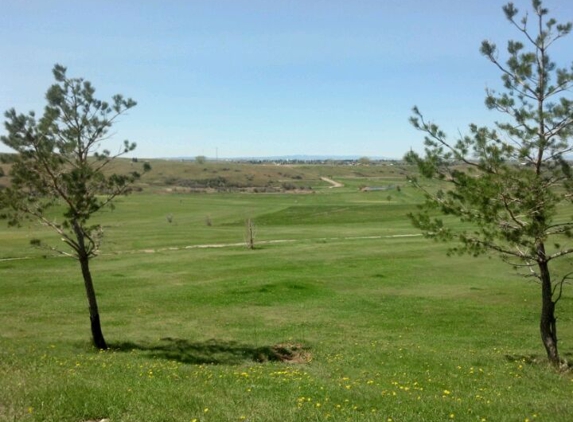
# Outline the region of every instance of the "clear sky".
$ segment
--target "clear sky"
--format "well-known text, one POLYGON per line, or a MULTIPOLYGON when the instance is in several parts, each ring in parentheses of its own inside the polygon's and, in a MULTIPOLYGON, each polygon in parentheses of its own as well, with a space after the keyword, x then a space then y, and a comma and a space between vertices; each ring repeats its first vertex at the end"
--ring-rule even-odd
MULTIPOLYGON (((68 67, 68 77, 83 77, 94 84, 98 98, 106 100, 118 92, 139 102, 113 129, 117 134, 109 146, 120 145, 124 138, 138 143, 137 157, 216 156, 233 157, 305 154, 401 157, 411 147, 421 151, 424 137, 407 123, 413 106, 417 104, 427 118, 438 123, 453 136, 466 130, 468 123, 489 124, 500 117, 483 106, 484 89, 500 87, 498 71, 478 52, 481 41, 486 38, 504 47, 507 39, 520 36, 501 13, 502 0, 164 0, 3 0, 0 23, 0 110, 43 111, 45 90, 53 83, 51 69, 56 62, 68 67)), ((545 4, 560 21, 573 21, 573 0, 545 0, 545 4)), ((573 59, 573 35, 555 45, 554 56, 558 64, 571 66, 573 59)), ((514 0, 520 10, 529 9, 530 0, 514 0)))

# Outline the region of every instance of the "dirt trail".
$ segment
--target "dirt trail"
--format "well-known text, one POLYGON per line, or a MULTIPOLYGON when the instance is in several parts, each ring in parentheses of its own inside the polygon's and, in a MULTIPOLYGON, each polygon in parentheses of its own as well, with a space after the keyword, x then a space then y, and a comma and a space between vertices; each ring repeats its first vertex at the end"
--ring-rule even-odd
POLYGON ((333 185, 328 188, 339 188, 344 186, 343 184, 329 178, 325 177, 321 177, 320 179, 333 185))
MULTIPOLYGON (((186 246, 166 247, 154 249, 144 249, 120 251, 108 252, 100 252, 101 256, 110 255, 135 254, 151 254, 159 252, 165 252, 186 250, 195 249, 221 248, 238 247, 245 246, 244 242, 238 243, 208 244, 203 244, 186 246)), ((349 240, 372 239, 398 238, 417 237, 422 236, 422 234, 400 234, 396 235, 386 235, 364 236, 333 237, 323 238, 289 239, 262 240, 254 242, 258 245, 287 243, 307 241, 332 241, 349 240)), ((35 259, 35 257, 14 257, 10 258, 0 258, 0 262, 19 260, 35 259)), ((61 255, 54 255, 53 258, 63 257, 64 258, 67 256, 61 255)))

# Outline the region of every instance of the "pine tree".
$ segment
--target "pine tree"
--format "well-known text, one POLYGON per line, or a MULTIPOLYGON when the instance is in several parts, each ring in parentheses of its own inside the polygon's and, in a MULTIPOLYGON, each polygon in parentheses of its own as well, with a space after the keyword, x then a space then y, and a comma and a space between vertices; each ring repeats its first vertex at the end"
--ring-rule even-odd
POLYGON ((9 219, 9 223, 17 225, 24 218, 32 218, 55 230, 68 248, 51 248, 76 259, 80 265, 88 301, 93 343, 98 349, 106 349, 107 345, 102 332, 97 301, 90 269, 90 260, 97 255, 103 231, 101 225, 91 223, 91 217, 106 207, 113 207, 113 201, 117 196, 129 193, 131 184, 141 176, 137 171, 122 175, 109 172, 107 167, 116 158, 135 149, 136 144, 125 141, 119 153, 112 155, 109 150, 98 151, 102 141, 109 137, 109 131, 117 118, 136 105, 135 101, 116 94, 110 103, 98 100, 94 96, 95 90, 89 82, 79 78, 67 78, 65 66, 55 65, 53 71, 56 83, 50 87, 46 94, 47 105, 41 118, 37 119, 34 112, 19 114, 13 109, 7 110, 5 125, 7 135, 0 138, 3 143, 18 152, 10 173, 11 186, 0 191, 0 205, 9 219), (63 206, 64 211, 60 220, 51 219, 46 211, 55 205, 63 206))
POLYGON ((554 43, 570 33, 573 24, 558 24, 539 0, 532 0, 532 23, 528 14, 521 15, 512 2, 503 7, 506 18, 518 30, 522 41, 508 41, 506 63, 500 61, 497 46, 490 41, 483 41, 480 52, 500 70, 504 91, 486 90, 486 107, 502 113, 504 120, 496 123, 494 128, 470 125, 468 134, 451 142, 435 123, 426 121, 418 109, 414 108, 411 124, 425 133, 425 156, 411 152, 405 157, 409 162, 417 164, 421 176, 439 180, 442 188, 435 192, 426 191, 426 202, 419 212, 410 216, 415 226, 420 228, 430 238, 455 243, 450 251, 471 254, 493 253, 539 282, 541 289, 540 333, 549 361, 556 365, 560 362, 555 311, 556 304, 562 296, 564 286, 573 274, 554 264, 555 260, 573 254, 571 211, 570 207, 573 197, 573 174, 569 160, 573 145, 573 103, 570 90, 573 84, 573 66, 560 68, 550 58, 548 53, 554 43), (437 215, 454 216, 466 224, 464 229, 454 229, 437 215))

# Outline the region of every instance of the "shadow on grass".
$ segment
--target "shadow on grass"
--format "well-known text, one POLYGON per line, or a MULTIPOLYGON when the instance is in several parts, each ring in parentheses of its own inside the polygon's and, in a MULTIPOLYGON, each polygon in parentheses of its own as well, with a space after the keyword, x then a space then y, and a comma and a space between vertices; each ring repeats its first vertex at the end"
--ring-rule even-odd
POLYGON ((303 346, 296 344, 279 344, 272 346, 255 347, 230 341, 223 341, 214 339, 203 342, 192 342, 187 340, 167 337, 156 343, 117 342, 109 344, 110 350, 122 352, 130 352, 135 350, 144 352, 151 357, 176 361, 188 364, 221 364, 232 365, 250 361, 260 362, 277 361, 297 363, 303 363, 307 361, 308 354, 303 346))

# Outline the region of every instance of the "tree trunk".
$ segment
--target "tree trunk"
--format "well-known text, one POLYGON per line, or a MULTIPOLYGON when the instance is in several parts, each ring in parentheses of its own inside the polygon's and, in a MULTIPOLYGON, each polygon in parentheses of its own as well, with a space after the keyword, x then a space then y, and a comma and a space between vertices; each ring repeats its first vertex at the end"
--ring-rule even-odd
POLYGON ((101 328, 99 313, 96 296, 89 266, 89 255, 86 248, 83 229, 76 220, 72 224, 77 239, 76 252, 81 267, 89 308, 93 345, 99 349, 104 350, 108 349, 101 328))
MULTIPOLYGON (((558 351, 557 343, 556 320, 554 310, 555 312, 555 303, 552 297, 552 286, 548 264, 545 260, 537 262, 540 270, 542 294, 542 306, 540 322, 540 332, 542 341, 547 353, 548 359, 553 365, 558 366, 560 362, 558 351)), ((541 244, 540 248, 544 253, 544 248, 541 244)))
POLYGON ((96 296, 91 275, 89 268, 89 258, 85 256, 79 258, 80 263, 89 306, 89 309, 91 325, 92 338, 94 346, 100 349, 104 350, 108 348, 103 335, 101 328, 100 320, 96 296))

